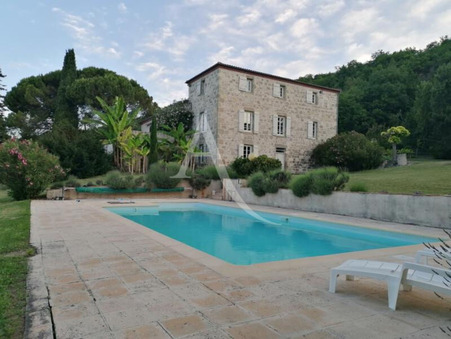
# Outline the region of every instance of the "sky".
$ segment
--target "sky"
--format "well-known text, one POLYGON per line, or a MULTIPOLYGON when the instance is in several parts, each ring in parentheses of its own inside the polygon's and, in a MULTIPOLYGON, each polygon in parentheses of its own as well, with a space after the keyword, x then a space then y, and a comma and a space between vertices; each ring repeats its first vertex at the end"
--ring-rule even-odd
POLYGON ((429 44, 451 33, 451 0, 445 0, 272 0, 166 0, 75 0, 1 0, 0 68, 7 77, 2 80, 8 91, 23 78, 61 69, 66 50, 74 48, 78 69, 90 66, 105 68, 135 80, 144 87, 161 107, 188 96, 186 81, 217 62, 221 62, 289 78, 296 78, 308 74, 329 73, 353 60, 364 62, 370 60, 373 53, 379 50, 392 52, 411 47, 423 49, 429 44))

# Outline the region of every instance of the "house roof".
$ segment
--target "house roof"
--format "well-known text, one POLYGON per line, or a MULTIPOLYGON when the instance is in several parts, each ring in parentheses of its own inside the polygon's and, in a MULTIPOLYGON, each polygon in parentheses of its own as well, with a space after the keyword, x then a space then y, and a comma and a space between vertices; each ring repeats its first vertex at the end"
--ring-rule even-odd
POLYGON ((318 89, 339 93, 341 90, 333 88, 311 84, 306 83, 291 79, 269 74, 248 69, 222 63, 219 62, 186 81, 186 84, 190 85, 192 83, 202 77, 215 70, 220 68, 235 71, 267 78, 279 81, 287 82, 292 84, 305 86, 318 89))

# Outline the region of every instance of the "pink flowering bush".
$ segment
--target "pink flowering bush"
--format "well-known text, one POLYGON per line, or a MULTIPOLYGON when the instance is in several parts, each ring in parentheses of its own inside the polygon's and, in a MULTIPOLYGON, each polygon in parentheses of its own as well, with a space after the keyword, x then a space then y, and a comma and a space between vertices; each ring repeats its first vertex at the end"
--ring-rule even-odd
POLYGON ((6 185, 10 190, 9 194, 16 200, 32 199, 38 196, 53 182, 63 178, 66 174, 59 164, 59 161, 57 157, 47 152, 44 148, 34 141, 10 139, 0 145, 0 183, 6 185))

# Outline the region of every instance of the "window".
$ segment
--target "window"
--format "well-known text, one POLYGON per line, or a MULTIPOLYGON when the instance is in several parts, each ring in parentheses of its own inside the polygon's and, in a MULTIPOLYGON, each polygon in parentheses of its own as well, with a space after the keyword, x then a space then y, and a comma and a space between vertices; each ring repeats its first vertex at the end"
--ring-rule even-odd
POLYGON ((291 132, 291 118, 289 117, 284 116, 280 115, 273 115, 273 135, 278 136, 280 136, 289 137, 291 132))
POLYGON ((253 129, 253 112, 246 111, 244 112, 243 125, 243 130, 246 131, 252 131, 253 129))
POLYGON ((199 115, 199 119, 198 126, 199 126, 198 131, 203 132, 206 130, 206 117, 205 112, 201 112, 199 115))
POLYGON ((311 139, 317 139, 318 129, 318 122, 309 121, 308 124, 308 138, 311 139))
POLYGON ((285 98, 286 92, 286 87, 285 85, 275 84, 273 86, 273 96, 279 98, 285 98))
POLYGON ((277 135, 281 136, 285 136, 286 128, 286 117, 280 116, 278 116, 277 120, 277 135))
POLYGON ((203 79, 198 82, 197 81, 196 88, 197 95, 203 95, 205 91, 205 79, 203 79))
POLYGON ((279 92, 279 96, 280 98, 284 98, 285 96, 286 87, 283 85, 281 85, 280 88, 279 92))
POLYGON ((204 144, 200 144, 198 148, 201 154, 197 156, 197 163, 200 164, 205 164, 207 161, 207 154, 204 154, 208 152, 208 146, 204 144))
POLYGON ((204 94, 205 90, 205 79, 203 79, 202 81, 201 79, 200 86, 200 93, 201 95, 204 94))
POLYGON ((253 79, 248 77, 240 76, 239 79, 239 90, 241 91, 248 92, 252 92, 253 88, 253 79))
POLYGON ((318 93, 316 92, 311 91, 307 91, 307 103, 316 104, 318 104, 318 93))
POLYGON ((251 145, 243 145, 243 152, 242 157, 244 158, 248 158, 253 152, 253 146, 251 145))
POLYGON ((278 84, 274 84, 273 87, 273 96, 279 98, 285 98, 286 92, 286 86, 284 85, 278 84))
POLYGON ((258 133, 259 123, 259 113, 250 111, 240 110, 239 113, 239 131, 241 132, 245 132, 258 133))

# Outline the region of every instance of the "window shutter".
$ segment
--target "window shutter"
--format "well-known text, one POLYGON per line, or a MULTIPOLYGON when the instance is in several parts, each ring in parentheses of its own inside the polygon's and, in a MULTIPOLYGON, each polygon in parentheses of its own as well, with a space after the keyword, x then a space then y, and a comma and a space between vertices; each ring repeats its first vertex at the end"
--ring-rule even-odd
POLYGON ((287 117, 286 120, 286 137, 290 137, 291 135, 291 117, 287 117))
POLYGON ((247 92, 249 91, 248 89, 247 78, 243 76, 239 76, 239 90, 247 92))
POLYGON ((198 81, 196 84, 196 94, 199 95, 201 94, 201 81, 198 81))
POLYGON ((253 152, 252 152, 254 156, 258 156, 259 154, 259 149, 257 145, 254 145, 253 148, 253 152))
POLYGON ((313 95, 313 91, 309 91, 308 89, 307 94, 307 103, 313 103, 312 99, 313 95))
POLYGON ((273 123, 273 135, 277 135, 278 120, 278 116, 277 115, 273 115, 272 117, 273 123))
POLYGON ((260 114, 258 112, 254 112, 254 128, 253 132, 256 133, 260 132, 259 131, 259 118, 260 114))
POLYGON ((309 139, 313 139, 314 135, 313 137, 313 123, 312 121, 308 121, 308 137, 309 139))
POLYGON ((276 97, 280 97, 280 84, 274 84, 273 87, 273 96, 276 97))
POLYGON ((238 157, 243 157, 244 151, 244 146, 243 144, 239 144, 238 151, 238 157))
POLYGON ((241 110, 237 113, 239 113, 238 122, 239 120, 239 125, 238 130, 242 132, 243 130, 244 132, 244 110, 241 110))

